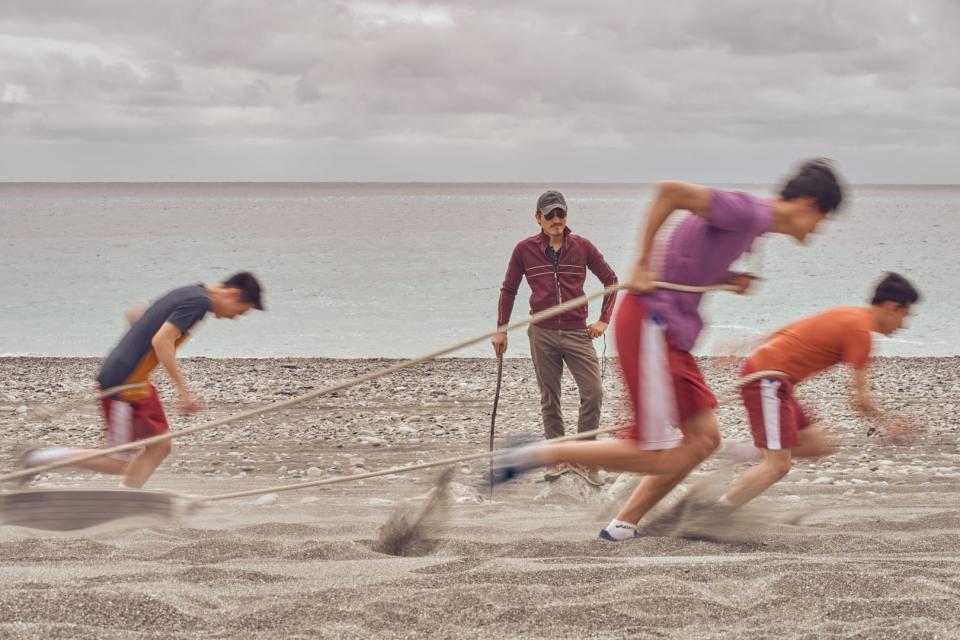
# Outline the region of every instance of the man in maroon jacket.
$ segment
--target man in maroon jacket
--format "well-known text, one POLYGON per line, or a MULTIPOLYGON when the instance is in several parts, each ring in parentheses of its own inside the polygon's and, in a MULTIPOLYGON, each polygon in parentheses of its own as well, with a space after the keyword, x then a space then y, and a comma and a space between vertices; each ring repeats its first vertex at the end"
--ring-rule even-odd
MULTIPOLYGON (((533 314, 583 295, 587 268, 596 275, 605 287, 617 282, 616 275, 593 244, 586 239, 573 233, 566 225, 567 205, 562 193, 547 190, 538 200, 535 218, 542 231, 518 243, 512 253, 499 298, 497 326, 502 329, 508 325, 521 279, 524 275, 531 290, 530 308, 533 314)), ((530 325, 528 332, 532 358, 541 395, 542 416, 546 439, 564 436, 564 423, 561 408, 561 381, 564 362, 573 376, 580 391, 579 432, 598 429, 602 399, 602 385, 597 355, 591 340, 603 335, 607 328, 616 294, 608 294, 603 300, 599 321, 587 325, 587 304, 555 317, 530 325)), ((571 469, 596 486, 602 484, 595 470, 577 466, 561 465, 547 470, 545 477, 552 480, 571 469)), ((506 353, 508 338, 505 330, 494 337, 492 342, 496 355, 506 353)))

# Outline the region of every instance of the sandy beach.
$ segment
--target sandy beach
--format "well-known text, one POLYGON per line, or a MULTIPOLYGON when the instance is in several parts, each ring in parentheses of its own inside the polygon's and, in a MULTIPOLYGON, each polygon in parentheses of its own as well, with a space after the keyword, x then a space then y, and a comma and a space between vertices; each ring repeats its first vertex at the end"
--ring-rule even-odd
MULTIPOLYGON (((458 464, 449 487, 451 504, 423 529, 419 547, 402 557, 376 551, 382 528, 398 509, 423 510, 438 475, 434 470, 215 504, 175 522, 144 528, 107 527, 61 534, 0 525, 0 638, 554 637, 559 638, 955 638, 960 636, 960 358, 888 358, 874 363, 873 388, 883 408, 915 412, 927 429, 914 444, 899 448, 865 435, 868 425, 856 418, 846 399, 847 373, 834 371, 802 386, 799 394, 830 426, 840 445, 835 454, 816 463, 803 462, 725 530, 706 531, 711 541, 663 534, 616 545, 593 540, 618 500, 614 474, 604 489, 591 489, 571 475, 547 484, 538 473, 496 490, 491 503, 485 485, 486 462, 458 464)), ((491 359, 443 359, 292 408, 184 438, 147 487, 206 495, 380 469, 485 450, 497 363, 491 359)), ((0 358, 0 471, 11 470, 18 450, 27 445, 97 446, 100 426, 95 402, 46 422, 35 411, 88 391, 98 363, 96 359, 0 358)), ((394 363, 388 360, 242 359, 184 359, 183 372, 207 405, 202 413, 185 419, 170 409, 171 425, 178 429, 307 392, 394 363)), ((506 360, 497 434, 540 433, 538 394, 529 359, 506 360)), ((116 487, 116 479, 63 470, 45 475, 35 487, 116 487)), ((607 360, 602 427, 624 419, 614 361, 607 360)), ((725 440, 744 440, 748 432, 742 407, 735 403, 719 410, 725 440)), ((722 396, 735 379, 731 361, 703 359, 701 363, 714 390, 722 396)), ((668 510, 688 489, 723 482, 712 459, 664 503, 668 510)), ((575 422, 577 394, 569 377, 564 394, 569 433, 575 422)), ((174 398, 162 373, 156 381, 165 400, 174 398)))

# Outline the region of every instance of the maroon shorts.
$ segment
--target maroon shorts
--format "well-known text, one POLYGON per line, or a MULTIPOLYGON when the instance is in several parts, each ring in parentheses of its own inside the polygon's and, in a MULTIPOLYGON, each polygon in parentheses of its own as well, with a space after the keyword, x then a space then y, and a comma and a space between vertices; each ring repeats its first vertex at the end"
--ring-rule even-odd
MULTIPOLYGON (((125 444, 168 432, 169 426, 161 403, 156 388, 150 384, 148 397, 132 400, 123 400, 113 397, 100 399, 105 425, 104 435, 106 447, 111 447, 125 444)), ((115 455, 121 458, 130 458, 130 451, 115 455)))
POLYGON ((616 342, 623 379, 631 403, 633 417, 632 434, 642 448, 655 450, 674 447, 679 443, 684 423, 698 413, 716 408, 716 399, 704 380, 702 373, 692 355, 677 348, 660 320, 649 315, 641 297, 627 294, 620 302, 616 314, 616 342))
MULTIPOLYGON (((790 380, 782 378, 762 378, 741 387, 740 393, 748 415, 755 446, 764 449, 777 450, 790 449, 799 445, 799 431, 811 426, 812 420, 796 400, 794 392, 794 385, 790 380)), ((753 372, 753 367, 746 362, 741 369, 741 375, 745 376, 753 372)))

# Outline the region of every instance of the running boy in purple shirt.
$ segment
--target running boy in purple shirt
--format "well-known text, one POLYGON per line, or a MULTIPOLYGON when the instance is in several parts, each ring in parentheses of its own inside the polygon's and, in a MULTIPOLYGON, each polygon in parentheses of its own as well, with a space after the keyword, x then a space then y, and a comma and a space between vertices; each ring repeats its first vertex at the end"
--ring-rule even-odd
POLYGON ((633 408, 632 439, 536 445, 515 449, 497 459, 497 480, 504 481, 534 467, 563 463, 575 463, 618 471, 649 474, 615 519, 599 534, 602 540, 620 540, 640 536, 636 522, 720 445, 720 436, 715 414, 716 401, 690 351, 704 325, 698 309, 702 294, 653 289, 654 279, 685 285, 733 284, 744 293, 754 276, 729 271, 733 262, 750 249, 755 238, 766 233, 782 233, 803 241, 827 215, 839 208, 843 190, 831 166, 823 159, 805 162, 783 187, 778 198, 768 199, 686 183, 668 182, 660 185, 646 220, 638 260, 628 287, 634 291, 620 302, 615 315, 616 339, 624 383, 633 408), (691 215, 667 222, 674 211, 689 211, 691 215))

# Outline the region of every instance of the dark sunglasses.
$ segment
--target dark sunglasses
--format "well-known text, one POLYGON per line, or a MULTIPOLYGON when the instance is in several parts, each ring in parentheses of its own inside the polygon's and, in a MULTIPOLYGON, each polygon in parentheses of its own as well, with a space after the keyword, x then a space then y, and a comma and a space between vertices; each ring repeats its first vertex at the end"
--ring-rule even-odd
POLYGON ((567 215, 566 211, 560 208, 556 208, 545 214, 541 214, 544 219, 548 221, 553 220, 554 216, 558 217, 560 220, 565 219, 567 215))

